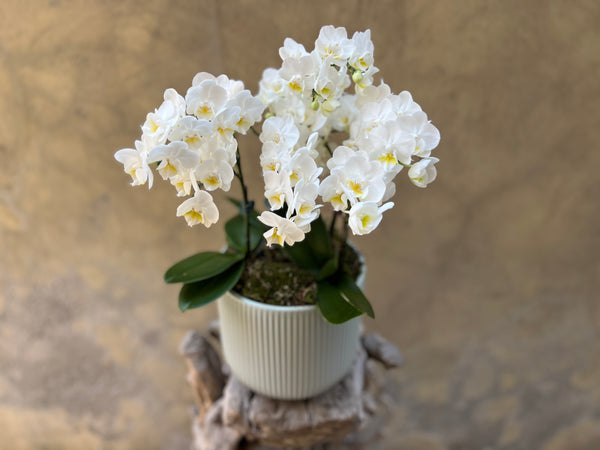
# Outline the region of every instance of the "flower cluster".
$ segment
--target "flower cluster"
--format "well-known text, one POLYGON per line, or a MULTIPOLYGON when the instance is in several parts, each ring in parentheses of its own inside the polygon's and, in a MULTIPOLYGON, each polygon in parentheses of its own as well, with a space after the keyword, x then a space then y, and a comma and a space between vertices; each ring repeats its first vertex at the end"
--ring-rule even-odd
POLYGON ((152 187, 153 177, 149 164, 158 163, 157 170, 162 178, 169 181, 175 187, 178 196, 193 196, 179 205, 176 215, 184 217, 190 226, 201 223, 208 227, 218 221, 219 212, 209 192, 218 189, 229 191, 234 175, 234 167, 237 161, 237 146, 236 133, 246 134, 252 125, 261 119, 264 108, 263 103, 246 90, 241 81, 231 80, 223 74, 217 77, 207 73, 197 73, 184 98, 173 89, 167 89, 164 94, 164 101, 158 109, 148 114, 142 128, 142 138, 135 143, 135 149, 123 149, 116 152, 115 158, 124 165, 124 169, 133 179, 132 185, 147 184, 152 187))
POLYGON ((348 223, 353 233, 359 235, 371 233, 381 221, 383 212, 391 208, 393 203, 387 202, 395 193, 394 177, 405 167, 409 167, 408 176, 416 186, 425 187, 436 178, 435 158, 430 155, 439 142, 439 132, 428 120, 426 115, 407 91, 394 95, 387 84, 373 85, 373 77, 379 70, 374 64, 373 47, 369 31, 357 32, 350 39, 343 27, 324 26, 321 30, 313 51, 308 53, 302 45, 287 37, 279 51, 282 62, 281 69, 265 69, 260 85, 259 96, 272 116, 264 122, 262 138, 263 150, 261 158, 266 187, 266 195, 273 211, 287 205, 286 219, 277 220, 295 235, 283 237, 272 214, 262 213, 271 218, 269 223, 279 242, 293 243, 303 238, 301 231, 310 230, 310 220, 318 216, 317 194, 335 210, 348 214, 348 223), (299 174, 308 176, 300 186, 311 194, 292 193, 288 178, 292 177, 292 186, 299 174), (329 138, 332 133, 348 133, 343 145, 332 150, 329 138), (308 215, 301 215, 294 209, 299 195, 304 195, 308 215), (290 167, 297 154, 305 163, 306 172, 290 167), (320 182, 315 176, 318 170, 313 161, 328 175, 320 182), (289 223, 291 214, 296 214, 291 221, 299 226, 295 228, 289 223), (353 94, 347 90, 354 84, 353 94))
POLYGON ((374 64, 374 47, 369 31, 357 32, 350 38, 343 27, 324 26, 321 30, 312 51, 308 52, 303 45, 288 37, 279 51, 282 67, 266 69, 260 82, 258 95, 254 98, 240 81, 231 80, 225 75, 197 74, 184 99, 172 89, 165 91, 164 102, 155 112, 148 114, 140 141, 136 141, 135 148, 119 150, 115 155, 133 179, 132 185, 152 184, 151 163, 158 163, 157 169, 162 178, 174 185, 179 196, 193 196, 178 206, 177 215, 184 216, 190 226, 199 223, 209 226, 218 220, 219 212, 209 192, 218 189, 229 190, 235 174, 242 180, 236 133, 245 134, 267 109, 259 138, 263 145, 260 159, 265 185, 265 195, 271 210, 262 213, 258 219, 271 228, 263 235, 269 244, 290 245, 303 240, 324 204, 329 204, 338 215, 343 215, 353 233, 359 235, 371 233, 382 221, 382 213, 394 206, 390 200, 396 191, 395 178, 406 166, 409 179, 418 187, 424 188, 436 178, 436 158, 430 155, 441 139, 439 133, 407 90, 395 95, 386 83, 374 84, 374 75, 380 71, 374 64))

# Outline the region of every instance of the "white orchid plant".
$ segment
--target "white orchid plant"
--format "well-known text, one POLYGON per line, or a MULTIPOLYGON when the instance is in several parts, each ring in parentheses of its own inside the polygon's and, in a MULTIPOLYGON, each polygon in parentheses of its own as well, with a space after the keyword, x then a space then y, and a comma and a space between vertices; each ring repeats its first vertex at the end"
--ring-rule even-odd
POLYGON ((317 304, 324 317, 332 323, 340 323, 363 313, 373 316, 371 305, 351 278, 341 270, 340 259, 346 247, 348 228, 355 236, 371 233, 381 222, 383 213, 395 205, 389 201, 396 191, 395 178, 405 167, 413 184, 423 189, 436 178, 436 158, 430 155, 441 139, 439 133, 407 90, 395 95, 383 81, 375 85, 374 47, 368 30, 356 33, 349 39, 344 27, 325 26, 321 29, 312 52, 288 37, 279 51, 282 67, 265 69, 256 97, 244 88, 243 82, 202 72, 197 74, 184 97, 172 89, 167 89, 160 107, 147 115, 134 149, 128 148, 117 151, 115 157, 132 178, 132 185, 153 185, 153 168, 176 188, 177 196, 188 197, 177 207, 177 216, 183 216, 190 227, 199 224, 209 227, 219 220, 219 211, 210 193, 218 189, 228 192, 235 177, 239 180, 243 199, 237 203, 240 213, 225 224, 229 253, 203 252, 183 260, 166 271, 165 280, 172 283, 184 283, 178 300, 182 311, 209 303, 234 287, 242 275, 246 261, 265 244, 283 246, 288 256, 302 267, 313 271, 318 284, 317 304), (248 198, 236 136, 252 131, 263 143, 260 158, 269 210, 257 213, 248 198), (321 212, 325 204, 332 208, 328 226, 321 212), (261 133, 254 127, 262 121, 261 133))

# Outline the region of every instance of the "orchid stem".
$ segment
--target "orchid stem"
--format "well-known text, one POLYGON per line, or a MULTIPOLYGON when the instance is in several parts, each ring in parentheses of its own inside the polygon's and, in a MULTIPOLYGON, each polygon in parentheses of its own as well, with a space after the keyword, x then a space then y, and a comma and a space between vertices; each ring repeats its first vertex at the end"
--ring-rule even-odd
POLYGON ((348 230, 349 228, 348 215, 344 213, 343 224, 343 228, 342 235, 340 241, 339 251, 338 256, 338 271, 341 273, 343 269, 343 263, 345 255, 347 244, 348 230))
POLYGON ((324 145, 325 147, 328 151, 331 157, 332 155, 333 157, 333 153, 331 149, 327 140, 324 140, 324 145))
POLYGON ((245 257, 248 258, 250 254, 250 225, 249 221, 250 213, 250 204, 248 198, 247 188, 244 181, 241 163, 241 158, 238 146, 236 150, 236 160, 237 172, 238 173, 234 172, 239 179, 242 191, 243 199, 242 205, 242 209, 244 213, 245 223, 245 231, 246 253, 245 257))

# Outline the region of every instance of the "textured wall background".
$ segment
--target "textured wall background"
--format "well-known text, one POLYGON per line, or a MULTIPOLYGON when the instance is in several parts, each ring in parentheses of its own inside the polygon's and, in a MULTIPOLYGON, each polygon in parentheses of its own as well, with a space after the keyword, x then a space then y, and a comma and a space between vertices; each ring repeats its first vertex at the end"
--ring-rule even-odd
MULTIPOLYGON (((227 73, 255 91, 263 68, 279 64, 277 50, 287 35, 311 48, 321 24, 345 25, 350 32, 371 27, 380 71, 395 92, 408 88, 441 131, 439 179, 425 192, 402 180, 394 207, 377 233, 356 241, 370 263, 367 290, 380 316, 366 325, 381 332, 404 350, 408 364, 397 373, 400 398, 384 442, 388 449, 600 449, 600 241, 598 203, 600 196, 598 132, 600 128, 600 7, 596 1, 388 1, 298 2, 254 1, 6 1, 0 5, 0 448, 123 449, 186 448, 191 397, 184 382, 185 368, 175 349, 187 329, 204 325, 217 315, 214 306, 184 314, 176 308, 177 287, 163 285, 161 275, 167 265, 200 249, 218 249, 223 241, 221 228, 190 229, 174 213, 178 202, 167 185, 133 189, 113 157, 114 150, 132 145, 145 114, 160 103, 163 90, 171 86, 184 93, 196 71, 227 73)), ((257 167, 253 168, 254 196, 261 196, 257 167)), ((246 152, 258 155, 253 139, 241 142, 246 152)))

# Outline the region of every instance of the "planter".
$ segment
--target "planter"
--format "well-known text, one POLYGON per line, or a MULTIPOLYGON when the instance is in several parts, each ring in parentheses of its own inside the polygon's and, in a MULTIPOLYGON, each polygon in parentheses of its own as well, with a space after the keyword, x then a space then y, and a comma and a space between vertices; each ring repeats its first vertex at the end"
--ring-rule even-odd
MULTIPOLYGON (((349 370, 358 352, 360 329, 360 316, 340 325, 332 325, 323 318, 315 305, 295 306, 276 306, 254 301, 229 291, 218 302, 222 344, 224 356, 233 373, 241 382, 254 391, 272 398, 287 400, 305 399, 321 393, 336 384, 349 370)), ((356 282, 361 288, 364 284, 365 266, 356 282)))

